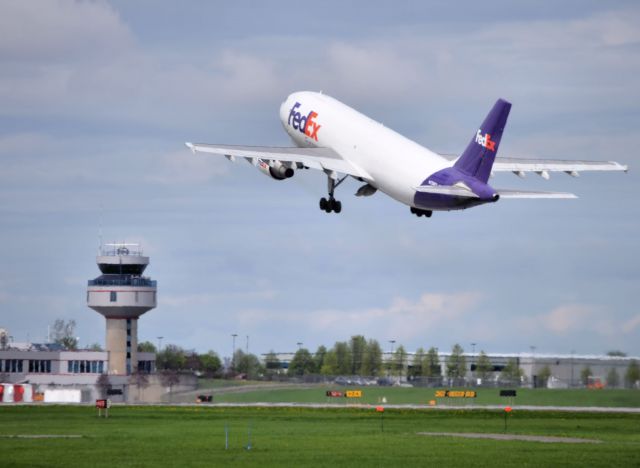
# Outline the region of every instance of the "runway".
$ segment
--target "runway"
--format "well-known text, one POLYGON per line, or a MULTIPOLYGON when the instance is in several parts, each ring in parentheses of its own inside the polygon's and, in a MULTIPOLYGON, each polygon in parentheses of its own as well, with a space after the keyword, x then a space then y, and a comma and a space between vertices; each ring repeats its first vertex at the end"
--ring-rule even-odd
MULTIPOLYGON (((130 406, 165 406, 188 407, 244 407, 300 408, 337 409, 341 408, 358 409, 374 409, 381 405, 386 409, 404 409, 442 411, 459 410, 504 410, 506 405, 439 405, 395 404, 350 404, 328 403, 289 403, 267 402, 256 402, 252 403, 166 403, 134 404, 130 406)), ((605 413, 628 414, 640 414, 640 408, 635 407, 591 407, 569 406, 543 406, 521 405, 509 405, 513 411, 552 411, 574 413, 605 413)))

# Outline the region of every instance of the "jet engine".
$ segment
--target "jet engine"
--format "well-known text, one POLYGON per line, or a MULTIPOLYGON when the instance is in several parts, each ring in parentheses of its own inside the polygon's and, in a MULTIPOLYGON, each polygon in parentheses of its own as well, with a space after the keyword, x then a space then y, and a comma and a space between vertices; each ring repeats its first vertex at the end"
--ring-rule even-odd
POLYGON ((279 161, 274 161, 270 163, 259 159, 257 167, 260 171, 276 180, 283 180, 292 177, 294 174, 294 169, 286 165, 279 161))

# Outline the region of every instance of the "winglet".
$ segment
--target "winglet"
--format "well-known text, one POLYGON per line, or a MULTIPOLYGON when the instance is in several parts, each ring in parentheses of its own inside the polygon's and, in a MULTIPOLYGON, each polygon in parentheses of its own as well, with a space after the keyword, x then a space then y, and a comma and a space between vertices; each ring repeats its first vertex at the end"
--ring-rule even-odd
POLYGON ((190 149, 193 154, 197 153, 196 152, 195 146, 190 142, 185 142, 185 145, 190 149))

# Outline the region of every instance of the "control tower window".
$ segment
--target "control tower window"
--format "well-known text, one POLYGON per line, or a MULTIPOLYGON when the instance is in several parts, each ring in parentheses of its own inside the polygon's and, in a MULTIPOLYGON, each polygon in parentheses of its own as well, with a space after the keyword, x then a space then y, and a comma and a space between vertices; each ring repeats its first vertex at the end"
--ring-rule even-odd
POLYGON ((110 302, 116 302, 117 300, 117 292, 115 291, 111 291, 110 294, 110 302))

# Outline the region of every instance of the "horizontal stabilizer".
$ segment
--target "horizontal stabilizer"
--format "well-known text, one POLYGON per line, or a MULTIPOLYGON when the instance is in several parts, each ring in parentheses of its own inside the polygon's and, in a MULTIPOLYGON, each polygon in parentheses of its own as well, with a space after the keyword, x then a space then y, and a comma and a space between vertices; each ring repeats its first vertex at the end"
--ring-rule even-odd
POLYGON ((575 194, 563 192, 550 192, 528 191, 514 190, 502 189, 498 189, 497 192, 501 198, 507 199, 511 198, 514 199, 518 198, 519 199, 573 199, 578 198, 575 194))
POLYGON ((414 188, 417 192, 435 194, 446 195, 469 198, 479 198, 478 195, 467 189, 459 186, 436 186, 426 185, 414 188))
MULTIPOLYGON (((512 172, 522 178, 526 172, 534 172, 538 173, 545 172, 564 172, 575 177, 581 172, 590 171, 601 171, 628 172, 628 166, 614 161, 563 160, 539 159, 511 157, 505 157, 497 156, 492 168, 492 172, 512 172)), ((439 153, 440 156, 450 161, 454 162, 459 158, 454 154, 439 153)))

